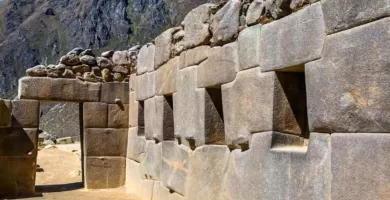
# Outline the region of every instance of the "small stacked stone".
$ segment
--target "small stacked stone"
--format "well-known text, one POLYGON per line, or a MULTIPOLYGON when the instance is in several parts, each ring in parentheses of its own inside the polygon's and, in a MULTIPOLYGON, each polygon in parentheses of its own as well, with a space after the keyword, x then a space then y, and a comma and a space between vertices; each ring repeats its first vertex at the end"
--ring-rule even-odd
POLYGON ((66 55, 62 56, 58 65, 51 65, 45 66, 41 64, 27 70, 26 72, 28 76, 37 77, 64 78, 76 78, 83 81, 92 82, 128 82, 131 73, 134 73, 136 69, 136 61, 139 50, 139 46, 136 46, 124 51, 111 51, 103 52, 100 56, 96 56, 91 49, 76 48, 67 53, 66 55))

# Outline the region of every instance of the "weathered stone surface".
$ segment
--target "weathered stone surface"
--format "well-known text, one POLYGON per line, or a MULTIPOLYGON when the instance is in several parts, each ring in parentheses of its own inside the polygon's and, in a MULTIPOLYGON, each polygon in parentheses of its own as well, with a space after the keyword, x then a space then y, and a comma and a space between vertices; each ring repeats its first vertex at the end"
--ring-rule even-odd
POLYGON ((12 123, 12 106, 11 101, 7 100, 0 100, 0 128, 4 128, 11 127, 12 123))
POLYGON ((390 19, 384 19, 369 24, 328 36, 325 45, 323 59, 306 64, 306 79, 308 103, 309 127, 312 132, 389 132, 390 128, 390 113, 386 111, 390 104, 389 100, 390 93, 388 81, 390 77, 390 73, 388 67, 390 52, 386 49, 390 49, 389 39, 390 35, 387 30, 390 28, 390 19))
POLYGON ((70 54, 66 55, 60 58, 60 63, 61 63, 68 66, 73 66, 80 65, 81 63, 79 58, 78 55, 73 54, 70 54))
POLYGON ((4 197, 6 195, 14 196, 29 195, 33 194, 35 191, 35 178, 36 158, 11 157, 0 157, 0 163, 2 163, 0 166, 0 197, 4 197))
MULTIPOLYGON (((290 5, 292 5, 298 0, 254 0, 250 5, 247 11, 247 14, 245 19, 249 26, 260 22, 261 23, 266 23, 272 20, 273 19, 279 19, 290 14, 291 14, 292 10, 291 11, 290 5)), ((313 0, 314 3, 315 0, 313 0)))
POLYGON ((296 11, 301 8, 307 4, 312 3, 314 3, 320 0, 291 0, 290 7, 291 10, 296 11))
POLYGON ((190 158, 190 163, 188 175, 188 180, 186 190, 186 194, 197 194, 195 195, 188 195, 188 200, 195 199, 216 199, 220 196, 221 190, 221 184, 223 181, 228 165, 230 151, 226 146, 208 145, 197 148, 192 154, 190 158))
POLYGON ((136 73, 134 73, 130 75, 129 86, 129 92, 135 92, 137 88, 137 83, 136 85, 137 81, 137 77, 136 73))
POLYGON ((87 55, 83 55, 85 56, 80 57, 80 61, 83 65, 84 64, 91 66, 97 66, 97 62, 95 57, 93 56, 87 55))
POLYGON ((142 180, 139 172, 139 168, 140 164, 129 159, 126 159, 126 182, 125 180, 126 186, 126 193, 128 193, 135 196, 140 199, 148 199, 152 200, 152 196, 155 200, 153 192, 154 181, 150 180, 142 180))
POLYGON ((130 58, 127 53, 127 51, 115 51, 113 55, 112 60, 115 66, 116 65, 123 66, 127 66, 131 64, 131 62, 130 58))
POLYGON ((147 44, 142 47, 138 55, 137 64, 137 74, 140 75, 145 73, 148 72, 154 71, 154 63, 155 51, 155 47, 152 43, 152 45, 147 44))
POLYGON ((0 130, 0 157, 8 157, 12 156, 27 157, 36 157, 37 153, 38 129, 34 128, 29 128, 25 129, 19 128, 5 128, 0 130))
POLYGON ((206 61, 201 63, 198 67, 197 76, 197 84, 199 88, 205 87, 209 87, 219 85, 233 81, 236 76, 239 66, 239 61, 237 47, 237 42, 232 43, 222 46, 224 47, 215 47, 211 48, 210 52, 209 57, 206 61))
POLYGON ((177 91, 176 90, 176 76, 177 72, 179 69, 179 57, 178 56, 170 60, 156 71, 156 82, 155 80, 156 95, 163 95, 172 94, 177 91))
POLYGON ((94 102, 87 102, 83 104, 83 124, 85 128, 107 128, 108 126, 108 106, 106 103, 94 102))
POLYGON ((152 97, 154 98, 147 99, 144 103, 144 109, 143 107, 144 112, 144 117, 145 135, 146 139, 151 140, 153 140, 154 134, 155 136, 156 124, 156 97, 152 97))
POLYGON ((162 159, 161 155, 162 149, 162 143, 157 144, 153 141, 149 140, 146 143, 144 157, 141 157, 140 168, 140 173, 142 178, 144 179, 157 180, 161 180, 160 175, 162 159))
POLYGON ((152 97, 156 94, 156 72, 152 72, 144 74, 137 76, 136 77, 136 96, 138 101, 142 101, 152 97))
POLYGON ((94 102, 98 102, 100 98, 101 83, 95 83, 83 82, 79 80, 75 79, 55 79, 43 77, 24 77, 19 80, 19 93, 18 95, 20 99, 33 99, 40 100, 63 101, 77 101, 86 102, 90 101, 94 102))
POLYGON ((238 34, 239 22, 239 16, 240 12, 241 4, 240 0, 229 0, 227 4, 226 4, 214 15, 212 15, 211 20, 210 28, 212 35, 211 41, 212 45, 222 45, 234 41, 238 34))
POLYGON ((103 52, 101 55, 101 57, 107 58, 108 59, 112 57, 114 53, 114 51, 105 51, 107 52, 103 52))
POLYGON ((386 0, 380 0, 369 2, 362 0, 350 0, 341 2, 337 0, 329 0, 322 2, 324 17, 326 25, 326 29, 328 34, 344 30, 366 23, 385 17, 390 16, 390 3, 386 0))
POLYGON ((172 28, 165 31, 155 38, 155 53, 154 68, 157 69, 166 62, 170 59, 172 44, 172 36, 175 29, 176 28, 172 28))
POLYGON ((163 186, 161 182, 157 181, 154 182, 153 196, 153 200, 183 200, 188 199, 176 193, 171 193, 171 191, 167 188, 163 186))
POLYGON ((111 128, 128 128, 129 126, 129 105, 127 104, 121 105, 113 104, 109 104, 108 107, 108 127, 111 128))
POLYGON ((96 58, 97 64, 97 66, 101 69, 107 69, 112 70, 112 69, 114 66, 113 62, 109 59, 104 57, 98 57, 96 58))
POLYGON ((140 126, 144 127, 144 125, 143 120, 141 124, 139 123, 139 119, 145 119, 144 118, 144 109, 142 105, 137 101, 136 100, 136 96, 135 92, 131 92, 130 95, 129 114, 129 126, 132 127, 136 127, 140 126))
POLYGON ((320 3, 315 3, 298 12, 281 19, 265 25, 261 26, 260 45, 260 67, 262 71, 272 71, 294 66, 301 64, 320 58, 322 51, 325 38, 325 26, 320 3))
POLYGON ((84 162, 85 171, 84 169, 85 176, 84 177, 85 187, 88 189, 96 189, 115 188, 123 186, 125 182, 126 172, 125 173, 126 163, 126 159, 123 157, 84 157, 85 161, 84 162))
POLYGON ((127 143, 128 129, 111 129, 93 128, 85 129, 84 136, 84 146, 85 150, 84 152, 84 156, 121 156, 125 157, 127 153, 127 143))
POLYGON ((389 199, 390 195, 389 191, 390 187, 390 169, 388 168, 390 148, 390 134, 372 133, 337 133, 332 135, 332 183, 331 181, 332 187, 332 199, 352 200, 355 199, 389 199))
POLYGON ((74 73, 83 73, 88 72, 92 69, 91 68, 89 65, 84 64, 82 65, 78 65, 74 66, 71 68, 74 73))
POLYGON ((112 72, 117 73, 125 74, 129 74, 130 71, 128 67, 126 66, 118 66, 120 65, 116 66, 112 69, 112 72))
POLYGON ((13 100, 12 103, 12 127, 27 128, 37 128, 39 125, 39 119, 40 105, 39 101, 33 100, 13 100))
POLYGON ((47 70, 45 66, 43 65, 38 65, 32 68, 30 68, 26 70, 26 74, 29 76, 46 76, 47 74, 47 70))
POLYGON ((173 105, 173 101, 172 96, 156 96, 154 97, 155 101, 155 108, 154 129, 153 134, 152 136, 154 140, 158 141, 169 140, 173 140, 174 138, 174 122, 173 105))
POLYGON ((210 31, 209 33, 211 9, 214 5, 215 4, 203 4, 189 12, 185 18, 184 21, 185 25, 184 30, 185 30, 184 39, 185 44, 187 48, 190 48, 209 43, 211 36, 210 31))
POLYGON ((102 84, 101 93, 101 102, 105 103, 114 104, 116 99, 120 99, 124 104, 127 104, 129 101, 129 83, 124 83, 104 83, 102 84))
POLYGON ((238 50, 240 65, 240 70, 243 70, 251 68, 258 67, 259 65, 259 59, 261 56, 259 51, 260 39, 260 32, 261 28, 260 24, 255 26, 249 27, 240 32, 239 36, 238 37, 238 50))
POLYGON ((186 191, 185 191, 187 180, 189 165, 189 159, 191 154, 191 150, 187 147, 180 145, 176 142, 172 141, 162 141, 162 158, 161 175, 162 185, 172 190, 181 195, 186 196, 186 191))
POLYGON ((299 135, 304 133, 307 129, 305 120, 306 114, 304 92, 302 85, 304 86, 304 74, 302 73, 297 77, 293 72, 277 74, 274 72, 261 73, 259 68, 255 68, 239 72, 235 81, 231 83, 222 86, 225 126, 225 139, 227 144, 236 146, 248 143, 253 132, 262 132, 271 130, 299 135))
POLYGON ((134 127, 136 128, 130 128, 128 133, 127 152, 127 158, 128 158, 135 161, 140 162, 140 157, 145 151, 146 144, 146 140, 144 136, 138 136, 138 127, 134 127))
POLYGON ((197 65, 204 61, 208 58, 210 50, 210 46, 200 46, 193 49, 190 49, 186 51, 181 53, 180 56, 179 65, 179 69, 184 69, 184 68, 192 66, 197 65))

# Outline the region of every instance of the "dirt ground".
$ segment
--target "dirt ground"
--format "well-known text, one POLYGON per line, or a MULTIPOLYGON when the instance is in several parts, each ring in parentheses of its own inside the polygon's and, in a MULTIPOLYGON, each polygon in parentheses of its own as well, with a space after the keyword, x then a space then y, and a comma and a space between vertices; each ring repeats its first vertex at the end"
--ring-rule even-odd
POLYGON ((68 145, 59 145, 43 149, 38 152, 37 164, 45 171, 36 173, 36 193, 35 197, 23 198, 20 199, 33 200, 85 200, 105 200, 109 199, 120 200, 135 200, 134 197, 126 195, 125 188, 110 189, 104 190, 88 190, 83 188, 82 181, 80 151, 80 144, 72 144, 68 145))

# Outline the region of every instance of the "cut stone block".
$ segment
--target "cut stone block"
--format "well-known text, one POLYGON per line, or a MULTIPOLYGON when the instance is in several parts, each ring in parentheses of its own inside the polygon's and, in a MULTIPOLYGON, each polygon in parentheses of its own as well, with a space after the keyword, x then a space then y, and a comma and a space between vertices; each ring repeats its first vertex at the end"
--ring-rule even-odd
POLYGON ((279 73, 271 72, 261 73, 259 68, 254 68, 239 72, 235 81, 231 83, 222 86, 225 126, 225 138, 228 145, 236 146, 248 143, 253 132, 262 132, 271 130, 299 135, 303 135, 307 130, 305 94, 304 85, 304 73, 295 73, 291 72, 283 73, 279 73))
POLYGON ((345 1, 331 0, 325 0, 322 4, 327 33, 329 34, 347 29, 385 17, 390 16, 390 2, 386 0, 378 0, 370 2, 362 0, 349 0, 345 1))
POLYGON ((12 156, 25 157, 36 157, 37 155, 38 130, 39 129, 33 128, 28 128, 24 129, 20 128, 5 128, 0 130, 0 157, 8 157, 12 156))
POLYGON ((30 195, 34 194, 35 190, 35 176, 36 162, 36 158, 11 157, 0 157, 0 163, 2 163, 0 166, 0 197, 9 196, 15 196, 30 195))
POLYGON ((143 105, 141 105, 139 101, 136 100, 136 94, 135 92, 131 92, 130 95, 129 114, 129 126, 132 127, 137 127, 139 126, 144 127, 143 119, 144 117, 144 110, 143 105), (143 122, 140 122, 141 121, 143 122))
POLYGON ((138 198, 144 200, 151 200, 154 195, 153 192, 154 181, 150 180, 145 180, 141 179, 139 171, 139 168, 140 164, 129 159, 126 159, 126 189, 126 193, 133 195, 138 198))
POLYGON ((127 104, 121 106, 116 104, 108 104, 108 127, 111 128, 128 128, 129 126, 129 105, 127 104))
POLYGON ((161 177, 162 183, 164 187, 166 187, 183 196, 187 196, 185 191, 187 180, 189 165, 189 161, 191 153, 190 149, 182 145, 178 145, 178 143, 173 141, 163 141, 162 144, 162 156, 161 177))
POLYGON ((39 101, 33 100, 13 100, 12 103, 12 125, 13 127, 24 128, 38 128, 39 124, 39 119, 40 105, 39 101))
POLYGON ((131 92, 135 92, 137 88, 137 77, 136 73, 132 73, 130 76, 129 85, 129 90, 130 94, 131 92))
POLYGON ((131 128, 129 129, 127 147, 127 158, 135 161, 140 162, 141 153, 142 154, 145 152, 146 142, 146 141, 145 137, 141 136, 138 136, 138 129, 136 126, 135 128, 131 128))
POLYGON ((139 75, 148 72, 154 71, 154 64, 155 50, 155 46, 152 44, 146 44, 148 45, 144 45, 140 50, 137 61, 137 74, 139 75))
POLYGON ((83 123, 85 128, 107 128, 108 126, 108 106, 106 103, 94 102, 87 102, 83 104, 83 123))
POLYGON ((12 106, 11 101, 7 100, 0 100, 0 128, 4 128, 11 127, 12 123, 12 106))
POLYGON ((137 76, 136 81, 136 87, 137 85, 136 94, 136 98, 138 101, 142 101, 152 97, 156 94, 156 72, 150 72, 152 73, 148 73, 137 76))
POLYGON ((90 128, 86 129, 85 128, 84 139, 85 156, 121 156, 125 157, 127 152, 126 147, 127 149, 127 141, 128 129, 107 129, 90 128))
POLYGON ((178 56, 170 60, 156 71, 156 77, 155 85, 156 83, 155 89, 156 87, 156 95, 167 95, 172 94, 177 91, 176 90, 176 76, 179 66, 179 57, 178 56))
POLYGON ((233 81, 239 68, 239 61, 237 47, 237 43, 235 42, 222 46, 224 47, 213 47, 210 51, 209 58, 198 66, 197 77, 197 83, 199 88, 216 86, 233 81))
POLYGON ((174 135, 174 123, 173 104, 173 100, 172 96, 155 96, 155 123, 154 127, 155 127, 153 134, 153 139, 160 142, 164 140, 172 140, 175 138, 174 135))
POLYGON ((153 141, 149 140, 146 142, 145 153, 142 158, 141 156, 140 168, 140 172, 141 176, 143 179, 156 180, 161 180, 160 175, 162 159, 162 143, 157 144, 153 141))
POLYGON ((115 188, 123 186, 125 182, 125 177, 126 159, 123 157, 84 157, 85 161, 84 162, 85 168, 84 172, 85 174, 84 179, 85 185, 87 189, 98 189, 115 188))
POLYGON ((259 65, 259 61, 260 55, 259 50, 260 44, 260 32, 261 28, 260 24, 255 26, 249 27, 240 32, 238 39, 238 51, 240 63, 240 70, 243 70, 251 68, 258 67, 259 65))
POLYGON ((187 48, 190 48, 209 43, 209 41, 211 37, 211 35, 209 31, 211 10, 214 5, 215 4, 203 4, 194 9, 190 11, 184 19, 185 26, 184 29, 185 32, 184 37, 184 41, 186 45, 187 48))
POLYGON ((332 199, 350 200, 357 199, 390 199, 390 171, 388 164, 390 161, 389 155, 390 151, 390 134, 372 133, 337 133, 332 135, 332 183, 332 199))
POLYGON ((83 82, 77 79, 56 79, 45 77, 24 77, 19 80, 19 93, 18 95, 19 99, 49 100, 50 101, 66 101, 89 102, 99 102, 100 99, 101 83, 97 83, 83 82))
POLYGON ((128 104, 129 100, 129 83, 125 82, 121 83, 117 82, 112 82, 108 83, 104 83, 102 84, 101 97, 101 102, 110 104, 114 104, 116 103, 116 99, 120 99, 121 100, 123 104, 128 104))
POLYGON ((171 193, 171 191, 167 188, 163 186, 161 182, 157 181, 154 181, 153 196, 153 200, 184 200, 188 199, 176 193, 171 193))
POLYGON ((145 135, 146 139, 151 140, 153 140, 154 134, 155 136, 156 124, 156 95, 155 97, 148 99, 145 102, 144 113, 145 135))
POLYGON ((154 61, 155 69, 157 69, 162 65, 167 62, 170 58, 172 45, 172 38, 175 28, 172 28, 165 31, 155 38, 155 59, 154 61))
POLYGON ((230 151, 226 146, 208 145, 197 148, 192 154, 190 158, 190 163, 188 175, 188 180, 186 190, 186 194, 197 194, 195 195, 188 195, 188 200, 197 199, 216 199, 220 196, 222 183, 228 166, 230 151))
POLYGON ((390 88, 388 82, 390 78, 390 72, 388 68, 390 53, 390 45, 388 42, 390 38, 390 33, 386 30, 390 29, 390 19, 386 18, 381 20, 328 36, 325 45, 323 59, 306 64, 306 75, 309 122, 309 127, 312 132, 325 132, 329 133, 336 132, 390 132, 390 113, 386 111, 390 105, 389 99, 390 95, 390 88))
POLYGON ((208 58, 210 50, 210 46, 200 46, 193 49, 189 49, 185 51, 180 54, 179 67, 181 69, 192 66, 197 65, 204 61, 208 58))
POLYGON ((311 5, 298 12, 292 14, 279 20, 272 22, 261 27, 260 42, 260 67, 263 72, 278 70, 306 63, 307 62, 312 61, 321 57, 324 42, 326 34, 325 33, 325 26, 320 2, 311 5))

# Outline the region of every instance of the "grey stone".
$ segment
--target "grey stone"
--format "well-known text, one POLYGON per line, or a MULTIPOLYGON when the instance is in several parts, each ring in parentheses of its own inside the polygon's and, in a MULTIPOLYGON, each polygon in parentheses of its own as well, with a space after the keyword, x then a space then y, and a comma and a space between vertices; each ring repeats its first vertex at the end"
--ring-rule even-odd
POLYGON ((106 103, 92 102, 87 102, 83 104, 83 124, 85 128, 107 128, 108 126, 108 107, 106 103))
POLYGON ((157 141, 169 140, 173 140, 174 138, 174 123, 173 104, 173 100, 172 96, 156 96, 154 97, 155 101, 155 122, 153 135, 153 139, 157 141))
POLYGON ((148 140, 146 143, 145 152, 144 157, 141 157, 140 168, 140 172, 141 176, 143 179, 156 180, 161 180, 160 175, 162 159, 161 155, 162 143, 157 144, 153 141, 148 140))
POLYGON ((75 78, 76 76, 72 70, 70 69, 64 69, 64 72, 60 75, 64 78, 75 78))
POLYGON ((79 73, 78 72, 82 74, 86 72, 87 72, 91 71, 91 67, 89 65, 83 64, 81 65, 77 65, 72 67, 72 71, 75 73, 79 73))
POLYGON ((83 55, 85 56, 80 57, 80 61, 83 65, 84 64, 91 66, 95 66, 97 65, 96 58, 92 56, 88 55, 83 55))
POLYGON ((153 200, 183 200, 188 199, 176 193, 171 193, 171 190, 170 190, 162 185, 162 183, 158 181, 155 181, 154 186, 153 196, 153 200))
POLYGON ((248 25, 252 25, 260 22, 261 18, 266 12, 266 0, 254 0, 250 5, 247 11, 246 20, 246 21, 248 25))
POLYGON ((97 65, 99 68, 103 70, 104 69, 112 70, 112 69, 114 66, 113 62, 109 59, 104 57, 97 57, 96 59, 97 65))
POLYGON ((203 4, 194 9, 190 11, 184 19, 185 26, 184 31, 185 29, 184 41, 187 48, 190 48, 209 43, 211 36, 210 31, 209 33, 210 22, 211 8, 215 5, 213 4, 203 4))
POLYGON ((200 46, 193 49, 189 49, 185 51, 180 54, 179 67, 181 69, 192 66, 197 65, 204 61, 208 58, 210 50, 210 46, 200 46))
POLYGON ((144 112, 145 134, 146 139, 151 140, 155 139, 154 138, 156 127, 156 97, 154 97, 144 101, 144 105, 145 107, 143 108, 144 112))
POLYGON ((123 186, 125 182, 126 174, 125 170, 126 166, 126 161, 124 157, 84 157, 85 168, 84 173, 85 173, 84 180, 86 189, 98 189, 115 188, 123 186))
MULTIPOLYGON (((140 124, 138 122, 139 116, 139 115, 143 115, 143 108, 137 100, 136 102, 136 96, 135 92, 130 92, 129 112, 129 126, 132 127, 136 127, 140 124), (141 108, 142 110, 140 110, 141 108)), ((143 127, 143 124, 142 125, 143 127)))
POLYGON ((72 137, 63 137, 65 138, 60 138, 56 140, 56 144, 71 144, 75 142, 73 140, 72 137))
POLYGON ((167 62, 170 58, 172 46, 172 36, 175 30, 175 28, 172 28, 165 31, 155 38, 155 53, 154 68, 157 69, 162 65, 167 62))
POLYGON ((386 17, 390 15, 390 3, 386 0, 380 0, 369 2, 362 0, 349 0, 345 1, 331 0, 327 0, 322 3, 326 28, 328 34, 344 30, 366 23, 382 18, 386 17))
POLYGON ((154 181, 152 180, 145 180, 141 179, 139 172, 140 164, 129 159, 126 159, 126 179, 125 183, 126 187, 126 193, 130 194, 134 196, 139 199, 151 199, 155 199, 153 192, 154 185, 154 181))
POLYGON ((176 76, 177 72, 179 69, 179 58, 181 58, 177 56, 169 61, 158 69, 155 76, 156 80, 155 81, 156 95, 165 95, 172 94, 177 91, 176 90, 176 76))
POLYGON ((156 72, 151 72, 149 73, 143 74, 136 77, 136 98, 138 101, 142 101, 152 97, 156 94, 156 72))
POLYGON ((332 165, 332 187, 331 191, 332 195, 332 199, 352 200, 353 199, 389 199, 390 197, 389 189, 390 179, 390 169, 388 168, 390 147, 389 145, 390 139, 390 134, 372 133, 337 133, 332 135, 332 157, 331 161, 332 165))
POLYGON ((124 83, 126 82, 120 83, 114 82, 116 83, 103 83, 101 87, 102 92, 101 93, 101 102, 106 103, 113 104, 117 103, 115 101, 116 99, 120 99, 123 103, 128 104, 129 100, 129 83, 124 83))
POLYGON ((25 129, 21 128, 2 128, 0 131, 0 157, 37 157, 38 135, 38 128, 29 128, 25 129))
POLYGON ((83 74, 83 78, 81 80, 89 82, 97 83, 98 82, 102 82, 102 78, 95 75, 95 74, 91 72, 87 72, 83 74))
POLYGON ((78 55, 72 54, 68 54, 70 55, 66 55, 60 58, 60 63, 61 63, 68 66, 73 66, 80 65, 81 63, 79 58, 78 55))
POLYGON ((325 132, 329 133, 336 132, 389 132, 390 128, 389 113, 385 111, 390 105, 388 99, 390 95, 388 81, 390 77, 390 73, 388 67, 390 52, 386 50, 390 48, 388 43, 390 36, 388 32, 390 20, 386 18, 369 24, 328 36, 325 45, 322 59, 306 64, 306 77, 309 123, 310 130, 313 132, 325 132))
POLYGON ((137 75, 134 73, 130 75, 129 86, 129 92, 135 92, 137 88, 136 89, 137 85, 137 75))
POLYGON ((296 11, 303 7, 304 6, 311 3, 314 3, 320 0, 291 0, 290 6, 291 10, 296 11))
POLYGON ((131 61, 127 53, 127 51, 115 51, 113 55, 112 60, 114 64, 114 65, 121 66, 129 66, 131 63, 131 61))
POLYGON ((4 100, 0 99, 0 128, 6 128, 11 127, 12 123, 12 105, 10 100, 4 100))
POLYGON ((229 0, 227 4, 226 4, 214 15, 212 15, 211 20, 210 29, 212 33, 211 44, 214 45, 222 45, 234 41, 238 35, 239 21, 239 16, 240 12, 241 4, 240 0, 229 0))
POLYGON ((107 52, 103 52, 101 55, 101 57, 108 58, 108 59, 112 57, 114 53, 114 51, 105 51, 107 52))
POLYGON ((38 65, 32 68, 30 68, 26 70, 26 74, 29 76, 46 76, 47 74, 47 70, 45 66, 42 65, 38 65))
POLYGON ((146 141, 145 137, 141 136, 138 136, 138 127, 133 127, 135 128, 130 128, 128 133, 127 152, 127 158, 133 160, 137 162, 141 162, 140 161, 141 154, 145 153, 146 141))
POLYGON ((317 59, 321 57, 325 36, 325 26, 320 3, 315 3, 296 13, 271 23, 261 26, 260 45, 260 67, 262 71, 269 71, 278 70, 298 65, 317 59))
POLYGON ((125 79, 125 75, 121 73, 116 72, 118 73, 113 73, 113 80, 116 82, 123 82, 125 79))
POLYGON ((155 46, 153 45, 144 45, 141 49, 138 55, 137 64, 137 75, 140 75, 145 73, 148 72, 154 71, 154 64, 155 50, 155 46))
POLYGON ((121 156, 125 157, 127 153, 127 141, 128 129, 114 129, 92 128, 87 128, 84 132, 84 146, 85 150, 84 152, 84 156, 121 156))
POLYGON ((25 128, 38 128, 39 124, 39 122, 40 102, 35 100, 13 100, 12 103, 12 127, 25 128))
POLYGON ((120 105, 114 104, 108 104, 108 128, 128 128, 129 126, 129 104, 120 105))
POLYGON ((66 54, 67 55, 72 55, 72 54, 76 55, 80 55, 84 50, 83 48, 77 47, 71 50, 71 51, 66 54))
POLYGON ((235 79, 239 66, 239 61, 237 47, 237 43, 231 43, 225 45, 222 47, 215 47, 211 48, 210 52, 209 57, 206 61, 200 64, 197 69, 197 84, 199 88, 206 87, 216 86, 233 81, 235 79))
POLYGON ((123 66, 117 65, 119 66, 115 66, 112 70, 112 72, 117 73, 125 74, 129 74, 130 71, 129 70, 127 66, 123 66))
POLYGON ((255 26, 249 27, 240 32, 240 33, 238 37, 238 50, 240 65, 240 70, 243 70, 251 68, 258 67, 259 65, 259 60, 260 54, 259 50, 260 44, 260 32, 261 28, 260 24, 255 26))
POLYGON ((84 51, 80 53, 80 57, 82 57, 86 55, 90 56, 95 57, 95 55, 91 49, 88 49, 84 50, 84 51))

